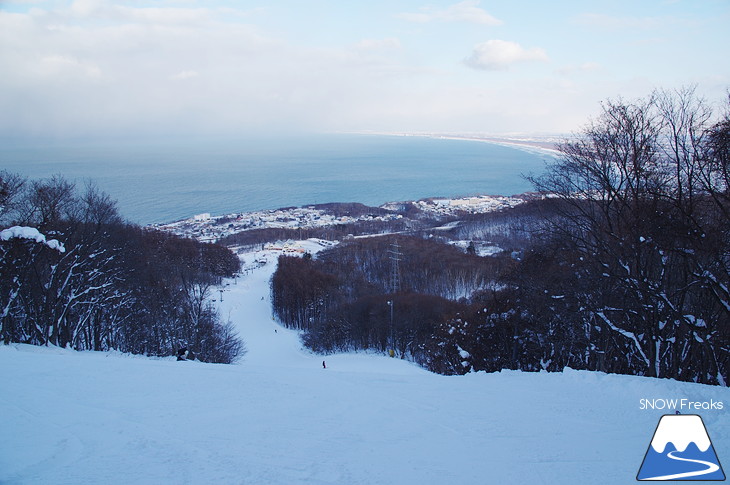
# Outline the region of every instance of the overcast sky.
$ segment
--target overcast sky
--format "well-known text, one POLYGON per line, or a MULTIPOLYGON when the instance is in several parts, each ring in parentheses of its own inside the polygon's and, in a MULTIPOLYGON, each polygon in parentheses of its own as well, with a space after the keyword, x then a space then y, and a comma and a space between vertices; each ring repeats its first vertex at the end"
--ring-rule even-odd
POLYGON ((694 84, 710 101, 719 102, 730 85, 730 0, 703 0, 499 1, 379 0, 357 1, 332 0, 250 1, 201 0, 119 1, 93 0, 0 0, 0 130, 6 135, 68 137, 106 135, 234 135, 265 132, 333 131, 530 133, 575 131, 598 111, 600 100, 621 96, 628 99, 646 95, 655 87, 672 88, 694 84))

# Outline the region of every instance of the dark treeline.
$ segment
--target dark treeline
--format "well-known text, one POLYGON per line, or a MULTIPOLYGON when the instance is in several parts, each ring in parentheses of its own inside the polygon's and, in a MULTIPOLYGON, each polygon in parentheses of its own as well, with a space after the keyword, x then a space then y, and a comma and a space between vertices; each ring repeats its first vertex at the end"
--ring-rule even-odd
POLYGON ((464 218, 448 237, 499 241, 504 248, 522 249, 518 254, 481 258, 432 241, 400 238, 400 248, 392 249, 390 239, 359 240, 322 253, 317 260, 284 258, 271 283, 276 315, 288 325, 306 330, 305 342, 320 352, 366 348, 382 351, 390 348, 434 371, 447 374, 508 369, 559 371, 566 367, 727 385, 730 365, 730 102, 719 121, 690 88, 676 92, 657 91, 645 100, 604 102, 601 114, 580 133, 560 146, 561 154, 533 184, 546 198, 494 216, 464 218), (393 251, 401 253, 399 293, 390 283, 393 251))
POLYGON ((389 210, 378 207, 367 206, 361 203, 353 202, 338 202, 336 203, 330 203, 316 204, 310 207, 319 210, 325 211, 336 217, 348 216, 353 217, 368 216, 366 215, 377 216, 386 215, 392 213, 389 210))
POLYGON ((246 230, 220 239, 218 243, 230 247, 255 248, 269 242, 315 238, 333 241, 346 239, 351 236, 355 236, 416 231, 433 225, 432 221, 415 220, 403 218, 389 221, 374 220, 370 221, 359 221, 355 223, 337 224, 319 227, 295 228, 267 228, 246 230))
POLYGON ((522 250, 532 245, 536 236, 543 232, 545 221, 554 215, 551 207, 543 203, 541 198, 535 198, 510 209, 479 214, 469 214, 461 216, 457 225, 446 233, 449 238, 460 240, 488 241, 508 251, 517 250, 522 250))
POLYGON ((30 181, 6 172, 0 172, 0 221, 3 227, 18 226, 36 229, 48 239, 56 239, 64 246, 62 251, 31 239, 12 237, 0 242, 0 337, 5 343, 16 342, 94 350, 114 350, 158 356, 173 355, 178 348, 187 347, 201 361, 229 363, 236 360, 245 349, 229 323, 222 321, 207 297, 222 278, 234 275, 239 269, 239 259, 226 248, 145 229, 124 222, 118 213, 115 202, 91 185, 80 191, 71 183, 59 176, 48 179, 30 181))
POLYGON ((482 258, 449 245, 417 237, 383 236, 348 241, 321 253, 317 259, 282 256, 271 283, 273 309, 280 321, 289 327, 305 330, 305 343, 313 349, 325 352, 360 349, 393 350, 402 356, 422 362, 423 347, 439 325, 469 306, 469 297, 491 287, 498 276, 515 263, 511 258, 505 256, 482 258), (393 316, 391 329, 391 308, 393 316))
POLYGON ((510 264, 510 259, 505 257, 483 258, 450 245, 434 241, 429 238, 390 235, 381 237, 363 238, 349 241, 321 254, 315 263, 323 265, 330 272, 339 274, 351 279, 357 275, 377 292, 388 293, 394 290, 439 296, 456 301, 467 298, 477 291, 489 287, 504 266, 510 264), (393 289, 394 259, 398 260, 398 281, 393 289))

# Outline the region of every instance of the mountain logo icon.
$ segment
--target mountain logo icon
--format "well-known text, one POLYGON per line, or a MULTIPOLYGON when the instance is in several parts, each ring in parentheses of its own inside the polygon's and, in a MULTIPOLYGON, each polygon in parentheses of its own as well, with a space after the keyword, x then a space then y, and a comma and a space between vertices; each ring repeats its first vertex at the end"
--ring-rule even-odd
POLYGON ((677 414, 662 416, 657 426, 638 473, 636 479, 640 481, 667 481, 671 480, 722 481, 726 479, 725 475, 710 439, 703 421, 699 415, 688 415, 677 414))

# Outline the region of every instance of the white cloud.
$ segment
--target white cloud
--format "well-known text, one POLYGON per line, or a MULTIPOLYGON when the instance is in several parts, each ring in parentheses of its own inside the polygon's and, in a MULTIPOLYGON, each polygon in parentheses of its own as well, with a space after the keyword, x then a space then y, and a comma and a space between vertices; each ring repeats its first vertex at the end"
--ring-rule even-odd
POLYGON ((564 66, 556 70, 556 73, 564 76, 568 76, 576 74, 591 73, 600 71, 604 68, 601 64, 594 62, 587 62, 577 65, 570 65, 564 66))
POLYGON ((0 3, 4 3, 11 6, 16 5, 33 5, 43 3, 47 0, 7 0, 4 2, 0 2, 0 3))
POLYGON ((403 13, 398 15, 399 18, 412 22, 421 23, 425 23, 434 21, 455 22, 468 22, 492 26, 501 25, 502 21, 496 18, 483 9, 478 6, 480 2, 477 0, 466 0, 443 9, 437 9, 430 7, 422 7, 418 13, 403 13))
POLYGON ((536 48, 526 49, 519 44, 514 42, 494 39, 478 44, 475 46, 471 56, 464 61, 468 66, 476 69, 491 70, 504 70, 516 63, 534 61, 547 61, 548 57, 545 51, 540 48, 536 48))
POLYGON ((171 80, 176 80, 178 81, 185 80, 197 77, 200 75, 197 71, 191 70, 183 70, 171 76, 170 77, 171 80))
POLYGON ((132 21, 144 23, 167 24, 171 24, 175 25, 196 23, 209 20, 211 15, 209 10, 202 8, 161 8, 157 7, 135 8, 120 6, 115 6, 114 9, 117 16, 132 21))
POLYGON ((390 37, 392 38, 376 39, 363 39, 354 46, 358 49, 367 50, 379 50, 400 49, 402 46, 400 41, 398 38, 390 37))
POLYGON ((237 10, 224 7, 215 7, 211 8, 193 6, 189 7, 171 6, 148 6, 142 7, 125 5, 107 0, 74 0, 67 9, 59 9, 55 12, 60 15, 82 20, 95 19, 101 19, 116 22, 125 22, 145 24, 168 25, 199 25, 210 22, 219 17, 232 18, 244 18, 255 11, 237 10))
MULTIPOLYGON (((0 133, 86 134, 103 133, 223 133, 348 130, 401 131, 486 131, 540 129, 539 125, 567 127, 577 122, 605 96, 643 94, 661 81, 641 70, 620 86, 621 73, 635 73, 634 66, 622 65, 606 54, 582 28, 567 29, 566 38, 549 49, 551 63, 540 70, 514 69, 520 64, 548 62, 548 54, 538 45, 492 39, 462 53, 463 64, 475 69, 516 71, 486 79, 454 63, 453 50, 474 45, 473 34, 499 22, 474 1, 449 0, 400 16, 414 21, 438 23, 452 38, 427 35, 400 22, 374 25, 371 18, 333 17, 344 27, 324 32, 317 17, 327 5, 321 4, 316 10, 304 4, 237 9, 229 1, 227 10, 208 0, 77 0, 48 0, 39 8, 0 9, 0 94, 0 133), (561 44, 569 48, 570 56, 559 50, 561 44), (600 61, 601 65, 580 63, 587 60, 600 61)), ((721 95, 727 83, 727 73, 713 69, 719 78, 710 84, 721 95)), ((597 16, 582 18, 587 23, 614 25, 622 23, 597 16)), ((689 81, 703 82, 708 77, 699 69, 689 81)), ((654 32, 638 40, 646 42, 659 35, 654 32)), ((630 53, 650 52, 643 45, 630 53)), ((622 42, 637 41, 627 33, 623 38, 622 42)), ((536 35, 554 35, 553 29, 536 35)), ((618 48, 607 42, 606 49, 618 48)), ((544 24, 554 26, 546 17, 544 24)))
POLYGON ((99 10, 104 7, 103 2, 98 0, 75 0, 70 7, 71 12, 77 15, 82 16, 88 16, 93 14, 99 10))
POLYGON ((575 24, 591 28, 596 28, 609 31, 624 30, 653 30, 675 26, 680 23, 688 25, 692 25, 690 20, 683 20, 673 17, 646 17, 624 16, 613 16, 602 14, 585 13, 578 15, 573 18, 575 24))
POLYGON ((89 62, 85 62, 73 57, 61 55, 49 55, 40 59, 40 69, 42 74, 49 76, 68 76, 81 77, 91 79, 98 79, 102 77, 102 70, 96 65, 89 62))

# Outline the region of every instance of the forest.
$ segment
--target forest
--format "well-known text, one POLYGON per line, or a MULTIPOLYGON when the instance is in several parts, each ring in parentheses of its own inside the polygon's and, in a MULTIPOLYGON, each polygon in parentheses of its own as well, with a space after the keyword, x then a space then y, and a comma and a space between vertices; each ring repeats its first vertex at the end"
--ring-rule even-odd
POLYGON ((321 352, 367 349, 409 359, 442 374, 460 374, 475 370, 495 371, 507 369, 560 371, 566 367, 665 378, 727 386, 730 366, 730 98, 718 113, 690 87, 673 91, 657 90, 645 98, 629 101, 618 99, 603 102, 600 115, 559 146, 561 155, 551 162, 544 174, 530 178, 541 198, 502 213, 465 217, 449 231, 416 231, 406 234, 349 240, 314 257, 299 259, 282 257, 271 284, 274 313, 284 325, 304 330, 306 346, 321 352), (450 239, 499 242, 504 251, 496 255, 481 257, 445 244, 450 239))
POLYGON ((0 223, 7 228, 0 243, 0 340, 6 343, 15 342, 66 347, 82 350, 111 350, 156 356, 174 355, 179 348, 186 348, 198 359, 205 362, 232 363, 243 355, 246 347, 234 332, 232 323, 222 321, 209 296, 221 279, 239 272, 240 261, 230 250, 221 245, 206 244, 126 223, 117 211, 116 203, 90 183, 81 190, 61 176, 32 181, 4 171, 0 174, 0 223))

